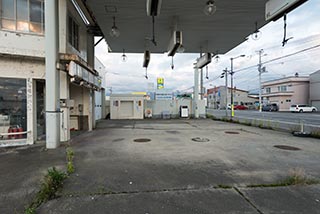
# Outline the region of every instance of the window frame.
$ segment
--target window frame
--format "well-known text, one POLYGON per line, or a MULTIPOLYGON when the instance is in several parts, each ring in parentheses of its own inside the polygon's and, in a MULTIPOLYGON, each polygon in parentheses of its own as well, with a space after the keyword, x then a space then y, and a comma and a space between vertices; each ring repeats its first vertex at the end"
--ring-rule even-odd
POLYGON ((68 42, 72 47, 78 51, 80 50, 79 46, 80 42, 80 26, 79 24, 73 16, 72 16, 69 12, 67 16, 67 20, 68 38, 68 42), (77 30, 76 37, 74 34, 76 29, 76 32, 77 30), (70 26, 70 19, 71 21, 71 25, 73 26, 70 26), (71 33, 70 31, 71 29, 71 33))
MULTIPOLYGON (((31 21, 30 16, 30 5, 32 4, 29 2, 33 0, 26 0, 27 2, 27 20, 22 20, 18 19, 18 5, 17 0, 10 0, 13 1, 14 6, 13 7, 13 19, 4 17, 2 13, 0 13, 0 30, 7 31, 23 33, 37 35, 44 35, 45 33, 45 0, 35 0, 40 2, 41 11, 40 12, 40 22, 35 22, 31 21), (3 20, 7 20, 13 22, 14 22, 14 28, 10 29, 6 28, 3 27, 3 20), (26 22, 28 26, 28 30, 19 30, 18 27, 18 22, 20 21, 24 21, 26 22), (29 28, 32 24, 36 24, 40 25, 40 32, 33 31, 29 28)), ((0 12, 2 9, 2 4, 4 0, 0 0, 0 12)))

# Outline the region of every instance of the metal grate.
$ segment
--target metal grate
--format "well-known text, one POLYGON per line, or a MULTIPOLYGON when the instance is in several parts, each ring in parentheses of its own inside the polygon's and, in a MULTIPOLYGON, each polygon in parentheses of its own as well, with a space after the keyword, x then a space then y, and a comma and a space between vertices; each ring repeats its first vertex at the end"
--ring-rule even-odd
POLYGON ((207 138, 203 138, 197 137, 196 138, 192 138, 192 141, 199 142, 207 142, 211 141, 207 138))

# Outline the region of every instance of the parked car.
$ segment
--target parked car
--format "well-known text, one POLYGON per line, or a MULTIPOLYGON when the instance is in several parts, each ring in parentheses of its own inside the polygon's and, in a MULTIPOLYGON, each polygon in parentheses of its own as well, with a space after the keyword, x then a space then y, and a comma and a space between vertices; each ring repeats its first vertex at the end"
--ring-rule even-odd
POLYGON ((262 107, 262 111, 278 111, 279 109, 277 104, 273 103, 274 104, 269 104, 265 105, 262 107))
POLYGON ((317 108, 313 106, 311 106, 304 104, 300 104, 296 105, 291 105, 290 110, 292 112, 316 112, 317 110, 317 108))
POLYGON ((234 110, 248 110, 248 107, 244 105, 236 105, 235 107, 234 105, 234 110))

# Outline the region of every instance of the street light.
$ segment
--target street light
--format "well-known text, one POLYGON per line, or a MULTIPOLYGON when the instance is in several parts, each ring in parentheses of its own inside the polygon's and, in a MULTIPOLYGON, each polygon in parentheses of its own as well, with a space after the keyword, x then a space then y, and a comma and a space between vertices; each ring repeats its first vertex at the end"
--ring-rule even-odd
POLYGON ((233 73, 234 75, 233 66, 233 60, 241 57, 245 57, 245 55, 243 54, 236 57, 232 58, 230 58, 231 62, 231 68, 230 72, 231 76, 231 117, 234 117, 234 107, 233 92, 233 73))

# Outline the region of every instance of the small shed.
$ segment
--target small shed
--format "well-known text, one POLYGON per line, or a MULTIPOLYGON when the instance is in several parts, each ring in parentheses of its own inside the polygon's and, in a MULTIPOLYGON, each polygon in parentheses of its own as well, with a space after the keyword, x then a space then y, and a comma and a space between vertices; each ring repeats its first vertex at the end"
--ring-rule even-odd
POLYGON ((143 119, 144 117, 144 95, 136 94, 112 94, 110 97, 110 119, 143 119))

